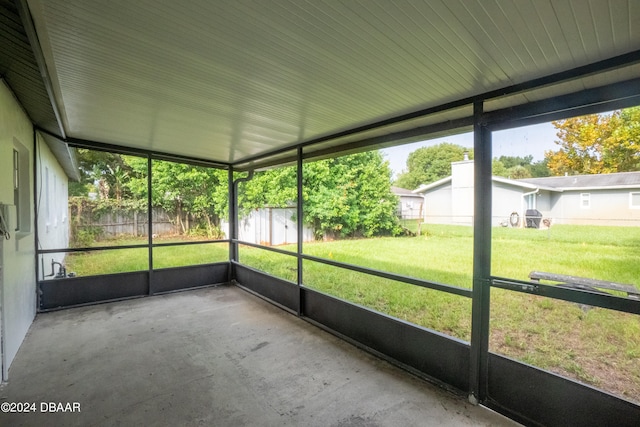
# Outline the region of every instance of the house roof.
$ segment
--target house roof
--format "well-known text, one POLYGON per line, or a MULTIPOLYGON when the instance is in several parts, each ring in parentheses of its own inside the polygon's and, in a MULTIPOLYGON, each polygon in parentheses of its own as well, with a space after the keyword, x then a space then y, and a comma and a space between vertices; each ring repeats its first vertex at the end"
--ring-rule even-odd
POLYGON ((640 188, 640 172, 624 172, 620 173, 583 175, 520 179, 519 181, 539 186, 551 187, 560 190, 604 189, 607 188, 640 188))
MULTIPOLYGON (((521 180, 517 180, 496 176, 492 176, 492 181, 497 182, 503 183, 505 184, 522 188, 526 190, 534 190, 541 187, 540 185, 535 185, 521 180)), ((544 189, 553 190, 547 186, 544 186, 544 189)))
POLYGON ((392 193, 399 196, 418 197, 420 197, 411 190, 398 187, 392 185, 391 189, 392 193))
POLYGON ((58 139, 46 133, 41 135, 58 162, 69 178, 74 181, 80 181, 81 179, 79 167, 76 156, 76 150, 58 139))
POLYGON ((452 178, 453 177, 449 176, 429 184, 422 184, 416 189, 411 192, 415 193, 422 193, 449 183, 452 181, 452 178))
POLYGON ((0 72, 37 125, 72 142, 83 140, 234 164, 304 144, 306 153, 338 149, 367 140, 371 148, 424 139, 424 133, 471 129, 474 100, 483 99, 485 113, 504 111, 533 102, 631 80, 640 75, 640 8, 635 0, 562 1, 432 0, 425 2, 375 0, 360 2, 273 0, 268 2, 195 0, 186 2, 71 0, 0 0, 3 27, 0 33, 0 72))
MULTIPOLYGON (((522 188, 527 191, 534 190, 538 188, 547 190, 552 191, 556 190, 545 185, 537 185, 521 181, 523 180, 515 180, 507 178, 496 176, 492 176, 492 181, 501 183, 513 186, 522 188)), ((438 187, 448 184, 452 181, 452 177, 449 176, 429 184, 419 186, 417 189, 413 190, 413 193, 424 193, 438 187)))
MULTIPOLYGON (((496 176, 492 176, 492 181, 522 188, 526 190, 534 190, 538 189, 542 190, 558 192, 568 191, 627 188, 640 188, 640 172, 624 172, 622 173, 583 175, 519 179, 517 180, 496 176)), ((426 185, 422 185, 413 191, 413 193, 423 193, 451 182, 452 177, 450 176, 426 185)))

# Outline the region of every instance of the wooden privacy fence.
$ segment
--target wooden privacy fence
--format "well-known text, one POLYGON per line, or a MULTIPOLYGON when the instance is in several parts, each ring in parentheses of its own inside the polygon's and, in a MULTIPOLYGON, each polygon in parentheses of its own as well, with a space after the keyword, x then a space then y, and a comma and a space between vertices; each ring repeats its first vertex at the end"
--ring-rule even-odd
MULTIPOLYGON (((147 212, 113 210, 101 211, 98 215, 89 209, 78 212, 70 212, 70 218, 74 219, 75 230, 92 230, 94 234, 100 235, 104 237, 113 237, 121 235, 142 236, 148 236, 148 217, 147 212)), ((172 235, 180 233, 180 227, 164 209, 160 208, 153 208, 152 212, 153 230, 153 234, 158 235, 172 235)))

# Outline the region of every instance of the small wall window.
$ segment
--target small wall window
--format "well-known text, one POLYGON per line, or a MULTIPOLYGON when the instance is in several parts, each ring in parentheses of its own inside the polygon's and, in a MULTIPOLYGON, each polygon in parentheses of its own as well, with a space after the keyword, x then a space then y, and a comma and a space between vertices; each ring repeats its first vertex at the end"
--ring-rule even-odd
POLYGON ((630 195, 629 200, 629 205, 631 209, 640 209, 640 192, 632 192, 628 195, 630 195))
POLYGON ((580 196, 580 206, 582 209, 586 209, 590 208, 590 193, 581 193, 580 196))

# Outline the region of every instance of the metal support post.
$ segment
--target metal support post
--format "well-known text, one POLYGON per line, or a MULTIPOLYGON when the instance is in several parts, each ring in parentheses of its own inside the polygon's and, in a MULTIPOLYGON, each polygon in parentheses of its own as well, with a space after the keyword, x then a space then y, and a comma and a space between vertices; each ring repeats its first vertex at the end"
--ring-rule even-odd
POLYGON ((149 291, 149 295, 154 295, 153 276, 153 213, 152 208, 153 204, 152 189, 152 159, 150 155, 147 155, 147 220, 148 224, 147 228, 148 238, 148 269, 149 291))
POLYGON ((301 287, 303 283, 303 261, 302 257, 303 249, 304 230, 303 213, 303 170, 302 147, 299 147, 297 151, 297 237, 297 266, 298 302, 298 316, 302 316, 302 308, 303 304, 301 287))
MULTIPOLYGON (((238 261, 237 246, 235 242, 237 238, 237 230, 236 226, 237 222, 236 207, 236 203, 235 188, 233 180, 233 168, 229 166, 228 173, 228 197, 229 233, 229 257, 230 261, 238 261)), ((230 274, 232 269, 230 267, 230 274)), ((232 277, 230 277, 231 282, 232 277)))
POLYGON ((474 107, 474 222, 472 320, 469 401, 474 404, 482 403, 486 399, 487 389, 487 372, 490 299, 491 247, 492 174, 492 166, 491 133, 481 121, 483 112, 483 102, 475 102, 474 107))
POLYGON ((239 237, 238 220, 238 187, 241 182, 247 182, 253 178, 254 171, 250 170, 247 177, 237 179, 233 181, 233 168, 230 167, 228 180, 229 184, 230 199, 229 202, 229 225, 231 238, 230 251, 230 261, 239 262, 238 235, 239 237))

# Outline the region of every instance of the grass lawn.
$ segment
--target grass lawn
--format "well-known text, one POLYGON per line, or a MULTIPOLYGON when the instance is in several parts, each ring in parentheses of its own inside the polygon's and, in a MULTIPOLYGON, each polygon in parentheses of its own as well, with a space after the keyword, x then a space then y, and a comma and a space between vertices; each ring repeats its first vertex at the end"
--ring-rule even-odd
MULTIPOLYGON (((80 253, 71 253, 66 256, 65 263, 68 271, 83 276, 148 270, 148 249, 144 248, 120 249, 80 253)), ((154 258, 153 259, 154 269, 202 264, 225 261, 229 259, 228 243, 206 243, 193 245, 157 247, 153 249, 154 258)), ((147 243, 146 238, 127 238, 96 242, 96 246, 134 245, 147 243)), ((161 243, 169 243, 173 240, 162 240, 161 243)))
MULTIPOLYGON (((575 304, 492 288, 490 350, 599 387, 630 400, 640 401, 640 317, 599 308, 582 308, 575 304)), ((494 228, 492 242, 492 275, 526 280, 530 271, 538 270, 640 285, 640 228, 568 226, 556 225, 549 230, 494 228)), ((423 225, 420 237, 379 238, 308 243, 303 246, 307 254, 465 288, 472 287, 472 262, 473 230, 469 226, 423 225)), ((311 261, 303 261, 304 285, 414 323, 466 340, 470 340, 471 320, 471 299, 396 282, 311 261)), ((251 247, 240 247, 240 262, 290 281, 296 281, 296 258, 251 247)), ((194 248, 193 259, 226 259, 227 245, 206 245, 154 249, 155 254, 165 251, 163 263, 168 266, 178 258, 187 263, 186 248, 194 248)), ((71 270, 85 275, 79 264, 71 270)), ((295 244, 280 248, 295 251, 295 244)), ((123 261, 131 262, 133 256, 127 255, 123 261)), ((116 269, 117 259, 110 262, 116 269)), ((94 256, 89 254, 72 258, 94 256)))

